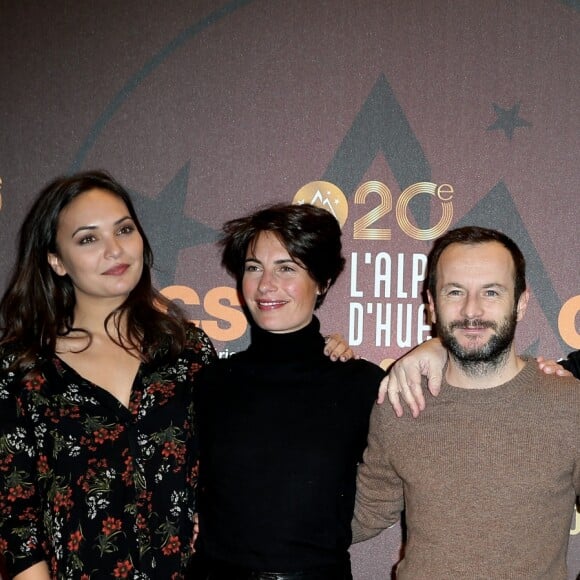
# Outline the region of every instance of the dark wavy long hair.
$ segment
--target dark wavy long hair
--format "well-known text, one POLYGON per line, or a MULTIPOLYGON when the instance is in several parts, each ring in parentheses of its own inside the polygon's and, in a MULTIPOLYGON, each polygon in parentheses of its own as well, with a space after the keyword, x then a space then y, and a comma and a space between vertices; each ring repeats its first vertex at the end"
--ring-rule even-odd
POLYGON ((106 190, 121 199, 126 206, 143 240, 143 271, 140 279, 123 304, 108 315, 105 325, 113 318, 116 332, 109 337, 124 348, 140 353, 141 359, 146 362, 153 359, 162 342, 172 357, 176 355, 184 348, 186 320, 180 310, 152 286, 151 273, 153 258, 151 247, 139 221, 129 194, 125 188, 104 171, 86 171, 75 175, 56 178, 40 192, 29 211, 20 229, 17 259, 6 291, 0 303, 0 345, 11 343, 19 354, 13 366, 20 369, 31 367, 40 358, 55 354, 57 339, 68 334, 73 330, 85 332, 90 337, 88 330, 74 328, 75 292, 69 276, 57 276, 48 263, 48 253, 57 253, 56 240, 59 215, 70 202, 83 193, 96 188, 106 190), (126 336, 121 336, 120 319, 126 321, 126 336))

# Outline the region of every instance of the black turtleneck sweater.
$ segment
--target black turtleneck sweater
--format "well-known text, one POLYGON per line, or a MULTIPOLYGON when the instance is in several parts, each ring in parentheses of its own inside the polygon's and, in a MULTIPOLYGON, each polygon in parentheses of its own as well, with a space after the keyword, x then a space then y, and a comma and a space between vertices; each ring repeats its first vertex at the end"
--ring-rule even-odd
POLYGON ((251 345, 247 350, 212 364, 196 387, 200 397, 198 404, 201 452, 199 493, 200 535, 198 550, 211 559, 258 570, 290 572, 344 561, 351 541, 350 526, 354 507, 356 468, 366 444, 369 416, 383 372, 381 368, 367 361, 333 362, 323 354, 324 340, 319 331, 319 322, 315 317, 310 325, 294 333, 274 334, 253 327, 251 345))

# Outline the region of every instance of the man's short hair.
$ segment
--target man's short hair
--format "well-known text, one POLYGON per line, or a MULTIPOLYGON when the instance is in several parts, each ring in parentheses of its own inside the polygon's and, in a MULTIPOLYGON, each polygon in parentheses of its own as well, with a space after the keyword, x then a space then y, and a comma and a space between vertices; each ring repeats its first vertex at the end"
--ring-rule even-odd
POLYGON ((492 242, 497 242, 504 246, 511 254, 514 265, 514 297, 516 304, 526 287, 526 265, 524 256, 515 242, 505 234, 496 230, 473 226, 467 226, 450 230, 444 235, 436 240, 429 255, 428 265, 428 289, 434 300, 436 296, 437 272, 437 266, 441 255, 446 248, 453 244, 474 245, 492 242))

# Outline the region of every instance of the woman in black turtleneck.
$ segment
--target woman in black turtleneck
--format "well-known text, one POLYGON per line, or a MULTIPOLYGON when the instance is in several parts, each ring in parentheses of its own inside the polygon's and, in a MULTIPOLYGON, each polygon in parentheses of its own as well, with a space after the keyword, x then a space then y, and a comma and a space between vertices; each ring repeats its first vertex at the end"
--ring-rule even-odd
POLYGON ((338 221, 327 211, 311 205, 277 205, 224 225, 222 264, 235 277, 251 322, 251 344, 247 350, 211 365, 197 386, 199 395, 200 474, 198 505, 200 517, 200 536, 196 545, 198 556, 207 562, 207 572, 197 572, 194 577, 210 580, 234 580, 257 579, 344 580, 352 578, 348 550, 351 540, 350 524, 354 505, 356 468, 366 444, 369 414, 384 372, 377 365, 359 359, 337 366, 322 354, 324 342, 314 310, 319 307, 344 266, 338 221))

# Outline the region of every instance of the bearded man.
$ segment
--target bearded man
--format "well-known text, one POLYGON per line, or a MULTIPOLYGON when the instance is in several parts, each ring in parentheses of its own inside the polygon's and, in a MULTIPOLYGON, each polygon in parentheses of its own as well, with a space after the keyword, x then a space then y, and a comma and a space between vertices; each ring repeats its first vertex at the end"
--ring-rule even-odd
POLYGON ((368 446, 358 473, 355 515, 353 522, 353 541, 366 540, 397 521, 404 508, 407 528, 405 555, 397 567, 397 578, 442 580, 508 578, 565 580, 568 539, 575 501, 580 491, 580 386, 576 378, 542 374, 535 363, 515 354, 514 337, 517 324, 524 316, 530 295, 525 282, 525 259, 514 241, 498 231, 475 227, 455 228, 436 241, 430 255, 427 294, 432 321, 449 357, 440 393, 435 399, 425 389, 426 407, 419 417, 397 417, 389 405, 375 406, 372 412, 368 446))

